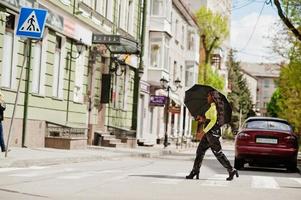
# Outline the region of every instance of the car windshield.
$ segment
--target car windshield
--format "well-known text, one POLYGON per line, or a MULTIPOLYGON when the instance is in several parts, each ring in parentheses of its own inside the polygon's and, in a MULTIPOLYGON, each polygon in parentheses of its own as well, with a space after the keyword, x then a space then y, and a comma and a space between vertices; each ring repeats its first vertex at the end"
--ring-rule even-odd
POLYGON ((291 131, 291 127, 287 124, 282 122, 276 121, 253 120, 251 121, 246 122, 245 127, 245 128, 254 129, 259 129, 276 130, 287 131, 291 131))

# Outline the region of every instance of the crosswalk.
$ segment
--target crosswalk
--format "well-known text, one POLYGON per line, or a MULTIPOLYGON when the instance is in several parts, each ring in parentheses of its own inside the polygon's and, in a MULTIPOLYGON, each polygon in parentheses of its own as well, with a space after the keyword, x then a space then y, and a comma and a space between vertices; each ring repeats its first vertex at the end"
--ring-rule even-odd
MULTIPOLYGON (((200 174, 200 180, 186 180, 185 177, 188 173, 184 172, 176 172, 165 174, 159 171, 141 171, 137 172, 122 170, 79 170, 75 168, 62 168, 64 169, 47 167, 33 167, 35 166, 27 168, 0 168, 0 177, 10 177, 22 179, 49 176, 62 181, 72 181, 77 180, 79 181, 91 178, 98 178, 109 177, 110 182, 126 182, 139 183, 144 182, 148 184, 165 185, 197 184, 204 187, 242 187, 256 189, 265 189, 278 190, 284 188, 296 188, 301 189, 301 178, 298 177, 299 175, 277 177, 273 176, 255 175, 240 174, 240 178, 236 178, 232 181, 226 181, 228 174, 223 174, 213 173, 209 175, 204 174, 200 174)), ((1 178, 0 179, 0 185, 1 183, 1 178)))

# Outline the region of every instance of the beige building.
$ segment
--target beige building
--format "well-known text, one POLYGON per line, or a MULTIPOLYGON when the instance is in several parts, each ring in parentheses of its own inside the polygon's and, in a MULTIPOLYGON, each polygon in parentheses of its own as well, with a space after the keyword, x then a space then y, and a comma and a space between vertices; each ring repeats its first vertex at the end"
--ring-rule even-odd
POLYGON ((277 83, 276 82, 278 79, 280 74, 280 70, 281 66, 279 64, 263 63, 241 63, 240 67, 241 65, 242 70, 246 72, 257 79, 257 84, 256 105, 256 110, 261 114, 259 115, 265 116, 267 113, 267 105, 269 102, 274 92, 277 87, 277 83))

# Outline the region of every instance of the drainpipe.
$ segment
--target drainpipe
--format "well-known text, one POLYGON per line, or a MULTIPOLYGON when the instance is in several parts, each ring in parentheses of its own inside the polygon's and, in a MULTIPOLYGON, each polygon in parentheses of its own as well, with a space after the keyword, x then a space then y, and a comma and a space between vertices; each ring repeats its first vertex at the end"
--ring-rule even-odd
MULTIPOLYGON (((141 32, 140 41, 141 45, 140 48, 141 48, 139 64, 139 68, 135 70, 134 84, 133 99, 133 109, 132 122, 132 126, 131 128, 132 130, 137 131, 137 121, 138 109, 138 104, 140 84, 139 85, 140 82, 139 71, 143 70, 144 66, 143 62, 144 48, 145 31, 146 27, 147 7, 147 0, 142 0, 140 1, 140 5, 142 4, 141 2, 143 1, 143 8, 140 7, 140 12, 141 14, 141 9, 143 10, 142 23, 141 28, 142 28, 141 32)), ((137 135, 137 133, 136 131, 136 135, 137 135)), ((140 27, 139 30, 140 32, 140 27)))

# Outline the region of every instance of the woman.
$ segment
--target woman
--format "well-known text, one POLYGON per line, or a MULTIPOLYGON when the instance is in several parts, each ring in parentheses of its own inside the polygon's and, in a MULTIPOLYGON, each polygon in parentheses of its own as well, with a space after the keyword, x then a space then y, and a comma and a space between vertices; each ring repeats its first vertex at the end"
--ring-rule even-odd
POLYGON ((229 176, 226 180, 229 181, 233 180, 233 176, 239 177, 237 170, 231 166, 231 164, 222 151, 221 145, 219 139, 221 135, 220 127, 218 121, 218 117, 220 121, 224 119, 217 115, 222 114, 223 110, 223 105, 219 100, 219 96, 217 91, 213 91, 208 94, 207 100, 210 106, 210 108, 206 111, 205 116, 197 115, 196 120, 200 122, 205 123, 205 127, 203 131, 204 132, 204 136, 201 140, 198 147, 192 171, 185 179, 193 179, 195 175, 197 180, 199 177, 199 171, 206 151, 210 147, 212 151, 220 163, 228 170, 229 176), (220 112, 217 112, 217 105, 220 112))
POLYGON ((3 129, 2 122, 4 118, 3 110, 4 111, 6 107, 5 105, 4 98, 4 97, 0 91, 0 141, 1 151, 4 152, 6 151, 5 143, 4 142, 3 129))

